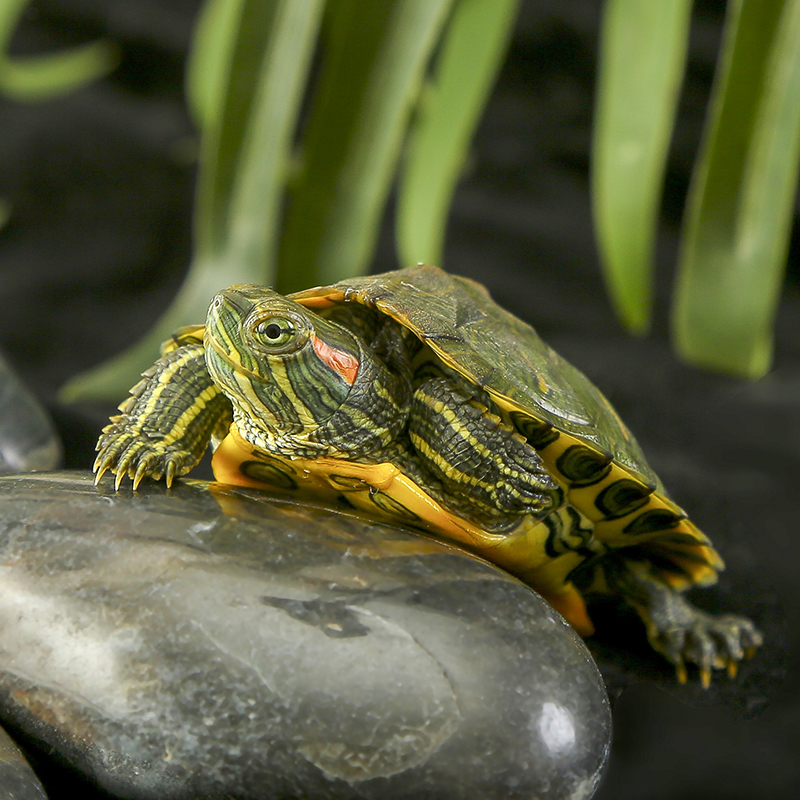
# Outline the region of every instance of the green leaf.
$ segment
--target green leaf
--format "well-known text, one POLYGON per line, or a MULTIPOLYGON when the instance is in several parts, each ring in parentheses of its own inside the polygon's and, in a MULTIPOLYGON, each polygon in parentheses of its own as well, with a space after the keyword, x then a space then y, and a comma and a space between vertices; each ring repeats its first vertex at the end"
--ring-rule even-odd
POLYGON ((196 260, 224 263, 227 269, 246 271, 250 280, 270 281, 274 274, 276 259, 276 241, 281 203, 292 159, 293 142, 301 103, 324 9, 324 0, 244 0, 227 86, 216 126, 204 133, 195 226, 196 260))
POLYGON ((197 20, 187 67, 186 91, 190 109, 198 126, 202 129, 219 122, 214 115, 222 112, 222 102, 233 55, 232 51, 236 41, 236 33, 242 13, 243 0, 206 0, 197 20))
POLYGON ((119 63, 119 48, 113 43, 101 40, 54 54, 11 58, 8 54, 9 44, 20 17, 29 0, 0 0, 0 92, 10 98, 19 101, 40 101, 69 92, 110 73, 119 63))
POLYGON ((218 122, 204 129, 195 220, 195 254, 189 274, 175 301, 145 338, 124 353, 67 383, 60 394, 67 401, 82 399, 121 399, 140 373, 156 359, 159 344, 181 325, 202 322, 212 296, 220 289, 235 283, 269 283, 273 278, 281 199, 284 191, 299 108, 323 10, 323 0, 244 0, 237 27, 232 62, 224 92, 217 98, 223 109, 208 116, 218 122))
POLYGON ((423 262, 441 265, 446 224, 451 202, 473 135, 505 54, 519 5, 519 0, 458 0, 444 36, 433 79, 424 91, 412 126, 401 174, 397 216, 397 236, 400 262, 404 265, 423 262))
POLYGON ((281 251, 278 288, 283 291, 336 280, 365 271, 368 266, 412 109, 415 105, 432 50, 437 42, 452 0, 390 0, 364 3, 357 0, 337 0, 332 4, 322 70, 302 145, 300 171, 292 190, 281 251))
POLYGON ((692 0, 606 0, 601 36, 599 72, 591 159, 593 212, 599 252, 607 286, 620 319, 632 332, 643 333, 649 328, 651 314, 653 259, 665 167, 685 63, 692 0))
POLYGON ((696 364, 752 378, 761 377, 769 368, 772 356, 772 328, 781 287, 797 188, 800 157, 800 0, 732 0, 702 149, 693 178, 685 219, 673 320, 675 344, 683 357, 696 364))

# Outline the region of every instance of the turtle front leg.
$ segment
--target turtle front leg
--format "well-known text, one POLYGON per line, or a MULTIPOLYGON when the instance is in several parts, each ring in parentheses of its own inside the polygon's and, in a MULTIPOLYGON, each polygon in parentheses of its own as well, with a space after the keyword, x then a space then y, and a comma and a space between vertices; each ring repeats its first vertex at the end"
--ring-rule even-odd
POLYGON ((443 490, 442 501, 457 513, 466 516, 490 529, 507 528, 511 522, 529 514, 540 519, 563 504, 563 493, 550 476, 534 448, 499 417, 498 410, 487 395, 476 388, 447 376, 423 379, 414 389, 407 431, 419 462, 436 480, 443 490))
POLYGON ((746 657, 750 657, 763 642, 762 635, 750 619, 730 614, 715 616, 696 608, 677 590, 658 577, 648 563, 626 559, 622 570, 613 570, 615 587, 637 612, 645 624, 648 638, 653 648, 667 658, 675 667, 678 680, 684 684, 687 679, 686 663, 695 664, 699 670, 702 685, 706 689, 710 684, 712 669, 726 668, 730 677, 735 677, 739 662, 746 657))
POLYGON ((98 455, 93 468, 97 474, 96 483, 108 469, 116 474, 115 488, 119 488, 126 473, 132 479, 134 491, 144 477, 159 480, 163 475, 169 487, 176 476, 185 475, 199 462, 213 437, 222 438, 230 425, 232 412, 230 402, 212 381, 206 368, 202 342, 194 342, 168 351, 143 376, 143 380, 131 389, 131 396, 118 407, 123 414, 111 418, 109 425, 104 428, 97 444, 98 455))

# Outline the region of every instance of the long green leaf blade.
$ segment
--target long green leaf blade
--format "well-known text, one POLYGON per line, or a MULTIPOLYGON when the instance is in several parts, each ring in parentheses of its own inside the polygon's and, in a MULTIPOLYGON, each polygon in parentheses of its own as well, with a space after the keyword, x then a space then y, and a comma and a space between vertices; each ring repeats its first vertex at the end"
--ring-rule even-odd
POLYGON ((369 4, 355 0, 338 0, 332 5, 326 56, 303 143, 301 170, 292 192, 281 251, 278 286, 282 291, 330 281, 366 271, 412 109, 415 103, 432 50, 438 39, 452 0, 388 0, 369 4))
POLYGON ((198 126, 203 129, 220 122, 216 116, 222 112, 223 106, 222 98, 225 91, 244 0, 206 0, 196 24, 186 72, 186 94, 190 109, 198 126))
POLYGON ((797 186, 800 157, 800 0, 732 0, 713 95, 710 118, 688 201, 673 318, 675 343, 682 356, 692 363, 752 378, 761 377, 769 368, 772 356, 772 328, 782 281, 797 186))
POLYGON ((119 61, 119 49, 114 43, 102 40, 75 47, 59 53, 11 58, 8 54, 8 46, 23 10, 29 4, 29 0, 0 0, 0 93, 18 101, 33 102, 45 100, 76 89, 85 84, 101 78, 115 69, 119 61))
POLYGON ((685 63, 692 0, 606 0, 602 30, 599 72, 592 149, 592 202, 598 247, 606 283, 619 318, 632 332, 643 333, 648 329, 651 317, 653 257, 667 155, 685 63))
POLYGON ((289 167, 298 114, 323 11, 324 0, 244 0, 225 92, 220 98, 222 106, 215 116, 218 122, 204 133, 195 220, 195 260, 225 263, 229 269, 246 269, 252 278, 270 279, 274 271, 274 255, 271 251, 277 223, 277 214, 289 167))
POLYGON ((323 0, 244 0, 225 91, 218 98, 224 109, 208 118, 220 121, 204 130, 195 220, 195 252, 191 268, 177 298, 145 338, 120 355, 69 382, 60 392, 66 401, 86 398, 121 399, 143 369, 155 359, 159 344, 179 326, 202 321, 213 293, 233 283, 267 283, 273 279, 279 214, 299 108, 323 10, 323 0))
POLYGON ((502 62, 519 6, 519 0, 458 0, 444 36, 433 80, 424 90, 412 127, 401 174, 396 225, 400 264, 423 262, 441 265, 443 244, 449 207, 477 124, 502 62))

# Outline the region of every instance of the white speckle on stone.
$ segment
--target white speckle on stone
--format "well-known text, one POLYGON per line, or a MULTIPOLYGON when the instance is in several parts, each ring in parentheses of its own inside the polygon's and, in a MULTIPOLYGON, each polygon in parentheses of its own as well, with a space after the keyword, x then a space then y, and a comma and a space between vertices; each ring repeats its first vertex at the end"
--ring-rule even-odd
POLYGON ((541 715, 537 720, 531 722, 531 727, 535 725, 542 740, 550 752, 555 755, 562 755, 571 751, 575 744, 576 739, 574 722, 571 713, 565 708, 556 702, 547 702, 543 704, 541 715))
POLYGON ((216 525, 216 521, 212 520, 207 521, 201 521, 196 523, 187 529, 187 533, 194 541, 201 542, 201 534, 205 533, 212 529, 216 525))
POLYGON ((580 781, 574 790, 568 796, 565 800, 588 800, 594 793, 601 774, 602 770, 598 770, 596 774, 587 777, 580 781))

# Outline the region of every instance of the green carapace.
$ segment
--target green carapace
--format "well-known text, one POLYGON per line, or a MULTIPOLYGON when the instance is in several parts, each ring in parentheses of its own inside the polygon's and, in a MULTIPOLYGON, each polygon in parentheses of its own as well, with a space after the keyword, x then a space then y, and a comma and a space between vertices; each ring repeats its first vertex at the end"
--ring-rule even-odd
POLYGON ((687 664, 695 665, 705 686, 716 668, 735 674, 738 662, 761 644, 761 635, 749 620, 734 615, 711 616, 694 608, 681 594, 688 586, 713 584, 724 564, 710 542, 667 495, 627 428, 597 388, 541 340, 533 328, 497 306, 482 286, 430 266, 421 266, 304 291, 287 297, 257 285, 235 285, 213 297, 205 324, 179 330, 100 436, 96 472, 115 471, 117 488, 127 474, 136 488, 144 478, 173 480, 191 470, 211 444, 215 477, 222 482, 278 490, 350 508, 454 542, 512 572, 545 596, 583 636, 593 632, 582 596, 588 591, 618 593, 642 616, 652 646, 674 664, 679 680, 686 681, 687 664))

